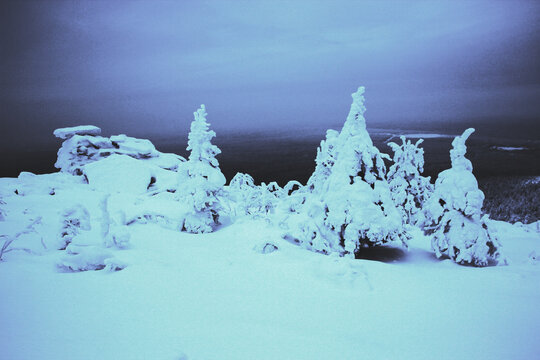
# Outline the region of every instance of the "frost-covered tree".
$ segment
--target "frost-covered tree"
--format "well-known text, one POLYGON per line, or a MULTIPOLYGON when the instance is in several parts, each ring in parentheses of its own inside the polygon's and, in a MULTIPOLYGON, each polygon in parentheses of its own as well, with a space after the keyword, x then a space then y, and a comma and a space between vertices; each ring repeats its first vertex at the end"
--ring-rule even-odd
POLYGON ((280 201, 287 195, 289 188, 291 188, 298 182, 290 182, 285 189, 280 187, 275 181, 268 184, 263 182, 259 185, 255 185, 253 178, 249 174, 237 173, 231 181, 228 188, 228 194, 234 205, 236 215, 247 215, 253 217, 266 217, 275 211, 280 201))
POLYGON ((365 88, 360 87, 356 93, 352 94, 353 100, 349 114, 340 133, 328 132, 326 141, 322 142, 317 158, 317 168, 307 184, 311 192, 302 197, 303 205, 282 223, 288 228, 286 236, 294 239, 308 248, 326 253, 337 252, 344 254, 354 254, 360 252, 362 248, 385 243, 389 241, 400 241, 405 245, 408 238, 403 226, 402 217, 395 207, 385 175, 386 169, 383 160, 383 156, 373 144, 366 128, 364 115, 365 110, 363 93, 365 88))
POLYGON ((320 191, 321 189, 315 187, 325 184, 330 174, 335 162, 336 148, 339 132, 329 129, 327 131, 325 140, 321 140, 320 146, 317 150, 316 163, 316 167, 307 184, 308 188, 312 191, 320 191))
POLYGON ((455 138, 452 143, 453 147, 450 152, 451 162, 451 168, 440 173, 436 181, 434 192, 427 205, 426 211, 430 224, 426 232, 432 235, 432 247, 438 257, 445 255, 457 263, 478 266, 486 266, 489 260, 497 261, 501 260, 500 245, 496 237, 489 227, 490 221, 488 215, 482 215, 482 208, 484 197, 483 191, 479 190, 477 181, 472 172, 472 164, 465 156, 467 150, 465 142, 475 129, 469 128, 462 135, 455 138))
POLYGON ((211 232, 219 222, 219 218, 222 208, 218 197, 222 190, 225 183, 225 178, 220 169, 216 156, 221 153, 220 149, 211 143, 211 139, 217 134, 209 128, 209 124, 206 119, 207 114, 204 104, 195 112, 188 139, 188 145, 187 149, 190 153, 189 160, 180 165, 178 171, 179 175, 177 195, 180 200, 186 203, 190 210, 186 215, 181 230, 193 233, 200 233, 211 232))
POLYGON ((424 222, 424 215, 422 210, 426 201, 430 196, 433 190, 433 186, 430 182, 430 178, 422 176, 424 164, 424 150, 418 146, 424 141, 420 139, 415 144, 401 136, 402 144, 390 143, 388 144, 394 152, 393 163, 390 167, 387 175, 387 179, 389 184, 393 199, 407 224, 423 226, 424 222))

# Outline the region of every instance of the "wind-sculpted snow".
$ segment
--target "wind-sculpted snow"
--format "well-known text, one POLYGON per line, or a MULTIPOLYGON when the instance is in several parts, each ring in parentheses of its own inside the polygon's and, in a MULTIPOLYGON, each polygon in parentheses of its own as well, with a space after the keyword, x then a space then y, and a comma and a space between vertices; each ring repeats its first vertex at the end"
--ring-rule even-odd
POLYGON ((56 129, 53 133, 55 137, 65 140, 70 138, 76 135, 80 135, 82 136, 86 135, 97 136, 101 134, 101 128, 91 125, 82 125, 80 126, 62 128, 56 129))
POLYGON ((154 146, 149 140, 130 137, 123 135, 112 136, 109 138, 98 136, 101 131, 99 128, 91 126, 81 126, 83 127, 65 128, 55 130, 54 135, 65 140, 58 152, 58 158, 54 166, 64 172, 76 175, 82 175, 82 169, 84 165, 106 158, 113 154, 130 156, 135 159, 141 160, 167 170, 176 171, 178 167, 185 159, 178 155, 167 153, 162 153, 156 150, 154 146), (99 130, 89 131, 95 128, 99 130))

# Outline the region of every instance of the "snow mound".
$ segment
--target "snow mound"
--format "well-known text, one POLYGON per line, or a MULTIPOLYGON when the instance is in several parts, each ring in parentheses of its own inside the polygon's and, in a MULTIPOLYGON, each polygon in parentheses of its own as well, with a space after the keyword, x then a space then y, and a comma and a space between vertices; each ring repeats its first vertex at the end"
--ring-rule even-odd
POLYGON ((97 161, 110 156, 113 154, 124 155, 137 159, 145 160, 163 169, 176 171, 178 167, 185 159, 179 155, 159 152, 149 140, 135 138, 124 135, 116 135, 109 138, 100 136, 98 131, 88 131, 88 127, 82 126, 83 130, 74 130, 82 127, 56 129, 54 135, 65 140, 59 150, 55 167, 62 171, 75 175, 82 175, 82 167, 87 164, 97 161))
POLYGON ((114 258, 113 254, 107 250, 97 246, 82 246, 70 245, 66 250, 67 255, 63 257, 57 264, 57 266, 60 271, 75 272, 97 270, 105 269, 111 271, 118 271, 124 269, 126 265, 114 258))
POLYGON ((56 129, 53 133, 57 138, 64 139, 68 139, 76 135, 89 135, 96 136, 101 134, 101 128, 91 125, 82 125, 80 126, 62 128, 56 129))
POLYGON ((102 191, 113 193, 117 193, 121 192, 139 194, 146 192, 154 178, 151 169, 148 165, 141 161, 136 160, 131 157, 124 155, 118 155, 114 154, 102 160, 85 165, 82 170, 88 181, 91 186, 102 191))

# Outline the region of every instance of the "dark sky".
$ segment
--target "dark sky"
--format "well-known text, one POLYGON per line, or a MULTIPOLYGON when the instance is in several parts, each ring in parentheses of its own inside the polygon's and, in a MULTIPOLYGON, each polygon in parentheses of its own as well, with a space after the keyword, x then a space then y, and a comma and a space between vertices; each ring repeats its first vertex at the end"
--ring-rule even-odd
POLYGON ((285 127, 295 129, 311 126, 332 127, 344 120, 351 101, 350 95, 360 84, 367 87, 368 125, 374 127, 392 122, 401 127, 422 122, 429 124, 479 118, 510 122, 519 119, 538 120, 540 114, 540 1, 530 1, 308 1, 47 1, 3 1, 0 7, 1 148, 53 142, 52 132, 56 127, 89 124, 101 126, 107 135, 120 132, 138 136, 179 136, 184 142, 193 111, 202 103, 206 104, 212 126, 219 132, 285 127))

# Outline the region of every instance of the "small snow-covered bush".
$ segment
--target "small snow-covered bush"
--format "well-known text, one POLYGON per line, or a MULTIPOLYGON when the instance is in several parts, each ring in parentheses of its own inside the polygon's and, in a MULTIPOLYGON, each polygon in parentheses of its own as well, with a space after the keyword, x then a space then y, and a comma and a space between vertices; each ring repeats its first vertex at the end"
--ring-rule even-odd
POLYGON ((382 244, 391 241, 398 241, 406 245, 408 237, 403 225, 402 217, 394 205, 385 175, 386 170, 383 160, 383 156, 374 145, 367 132, 364 116, 365 109, 363 96, 364 88, 360 87, 356 93, 352 94, 353 100, 350 112, 340 133, 329 131, 318 152, 316 161, 317 165, 314 173, 308 182, 309 193, 297 197, 294 211, 281 224, 286 228, 285 236, 308 248, 325 253, 335 252, 354 255, 364 247, 382 244))
POLYGON ((220 169, 219 164, 215 156, 221 153, 220 149, 211 143, 211 139, 215 136, 215 132, 209 129, 209 125, 206 119, 207 113, 203 104, 200 109, 194 113, 194 120, 191 124, 187 149, 190 153, 189 160, 181 165, 178 170, 178 187, 176 193, 179 200, 187 203, 191 211, 186 214, 181 230, 193 233, 202 233, 211 232, 219 222, 219 217, 223 210, 219 197, 222 193, 225 182, 225 178, 220 169))
POLYGON ((41 223, 42 217, 39 217, 31 221, 31 223, 26 226, 23 230, 18 232, 13 235, 1 234, 0 237, 0 261, 2 261, 4 254, 14 250, 22 250, 30 252, 28 249, 19 247, 17 248, 12 247, 13 243, 23 235, 31 233, 36 231, 34 226, 41 223))
POLYGON ((424 222, 424 215, 422 211, 424 204, 431 194, 433 190, 433 186, 430 182, 430 178, 422 176, 424 164, 424 150, 418 146, 423 142, 423 138, 414 143, 401 136, 402 144, 390 143, 388 144, 394 152, 393 163, 390 167, 387 175, 387 179, 389 184, 393 199, 407 224, 423 226, 424 222))
POLYGON ((57 264, 58 270, 69 272, 75 272, 99 270, 105 269, 111 271, 118 271, 123 269, 127 266, 122 262, 116 259, 110 251, 97 246, 79 246, 71 244, 66 249, 67 255, 61 258, 57 264))
POLYGON ((59 250, 65 250, 72 241, 75 236, 79 234, 83 230, 91 230, 90 216, 89 211, 82 205, 78 204, 62 211, 61 215, 61 224, 59 233, 60 243, 58 247, 59 250))
POLYGON ((253 217, 263 217, 267 218, 269 215, 274 213, 276 209, 289 194, 293 191, 295 187, 301 187, 301 184, 295 181, 291 181, 282 189, 275 181, 268 184, 263 182, 259 185, 255 185, 253 179, 249 174, 237 173, 228 186, 228 198, 233 202, 234 211, 236 215, 245 215, 253 217))
POLYGON ((495 235, 490 229, 490 221, 487 215, 482 216, 483 192, 478 187, 477 181, 472 172, 472 163, 465 158, 466 150, 465 141, 475 130, 471 128, 453 140, 450 154, 452 167, 440 173, 436 181, 434 192, 426 206, 427 219, 430 225, 426 227, 426 233, 432 235, 432 247, 438 257, 445 255, 457 263, 478 266, 486 266, 490 260, 497 261, 501 260, 500 245, 495 235))

